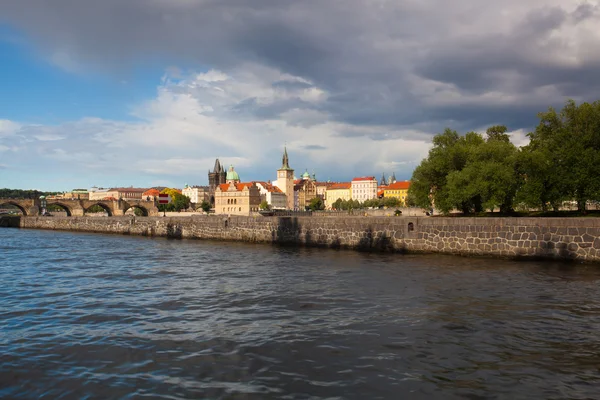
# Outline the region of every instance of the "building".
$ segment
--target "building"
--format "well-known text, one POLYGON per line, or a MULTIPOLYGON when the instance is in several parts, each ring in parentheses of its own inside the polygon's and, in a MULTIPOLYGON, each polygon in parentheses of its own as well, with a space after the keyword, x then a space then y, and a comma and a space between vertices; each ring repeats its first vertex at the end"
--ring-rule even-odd
POLYGON ((298 202, 295 206, 295 209, 301 210, 305 210, 310 204, 311 200, 317 197, 317 183, 310 174, 306 171, 302 176, 302 178, 294 181, 294 190, 298 195, 298 202))
POLYGON ((126 188, 120 187, 122 188, 112 188, 107 191, 106 197, 111 197, 111 198, 127 200, 142 200, 142 195, 149 189, 145 188, 134 188, 132 187, 126 188))
POLYGON ((215 214, 245 215, 249 215, 250 213, 259 211, 259 206, 261 202, 261 195, 258 187, 254 182, 246 183, 237 183, 232 180, 228 183, 219 185, 215 190, 215 214))
POLYGON ((351 182, 346 182, 344 183, 334 183, 329 186, 326 191, 325 200, 325 205, 327 209, 331 209, 333 204, 339 199, 344 201, 348 201, 352 199, 352 186, 351 182))
POLYGON ((410 181, 399 181, 394 183, 389 184, 388 186, 384 188, 384 198, 391 198, 393 197, 399 199, 404 206, 406 204, 406 200, 408 196, 408 190, 410 186, 410 181))
POLYGON ((160 190, 156 189, 153 188, 148 190, 142 194, 142 199, 145 200, 149 201, 153 201, 157 199, 159 194, 160 194, 160 190))
POLYGON ((269 183, 259 181, 255 183, 259 190, 261 195, 261 201, 266 201, 272 209, 287 209, 287 196, 283 193, 281 189, 269 183))
POLYGON ((93 187, 89 190, 88 199, 91 200, 102 200, 107 197, 109 197, 108 193, 110 189, 105 188, 101 188, 93 187))
POLYGON ((199 204, 205 201, 210 201, 210 190, 209 186, 190 186, 186 184, 185 185, 182 191, 182 194, 190 198, 190 201, 195 204, 199 204))
POLYGON ((226 172, 222 166, 218 158, 217 157, 212 173, 210 170, 208 171, 209 191, 209 199, 211 204, 214 205, 214 194, 216 187, 222 184, 226 183, 226 172))
POLYGON ((282 167, 277 170, 277 179, 274 185, 278 187, 286 196, 287 201, 286 208, 289 209, 295 209, 294 200, 294 171, 289 165, 289 160, 286 147, 284 147, 284 151, 282 159, 282 167))
POLYGON ((377 193, 378 183, 374 176, 369 176, 367 177, 359 177, 353 178, 351 183, 352 187, 351 190, 352 199, 357 200, 362 203, 366 200, 374 199, 377 198, 377 193))
POLYGON ((241 180, 239 174, 235 170, 233 165, 230 165, 229 170, 227 171, 226 178, 226 182, 224 183, 240 183, 241 180))

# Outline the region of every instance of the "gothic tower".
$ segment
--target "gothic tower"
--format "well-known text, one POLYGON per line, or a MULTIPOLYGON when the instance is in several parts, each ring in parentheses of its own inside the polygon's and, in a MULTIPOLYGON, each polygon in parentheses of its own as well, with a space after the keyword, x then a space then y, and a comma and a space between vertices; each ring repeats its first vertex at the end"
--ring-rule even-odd
POLYGON ((277 185, 283 192, 287 198, 287 208, 291 210, 294 208, 294 170, 290 168, 288 156, 286 147, 284 147, 284 151, 282 159, 282 167, 277 170, 277 185))
POLYGON ((226 172, 222 166, 218 158, 217 158, 212 172, 209 170, 208 174, 209 188, 211 204, 214 204, 214 196, 215 190, 218 185, 226 183, 226 172))

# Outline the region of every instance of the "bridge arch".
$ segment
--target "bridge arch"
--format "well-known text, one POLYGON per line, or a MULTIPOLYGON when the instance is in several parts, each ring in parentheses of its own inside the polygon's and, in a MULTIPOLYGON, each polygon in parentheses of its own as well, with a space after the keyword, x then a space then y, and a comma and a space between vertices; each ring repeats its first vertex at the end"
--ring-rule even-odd
POLYGON ((23 216, 27 216, 28 214, 26 209, 17 202, 15 201, 3 201, 1 202, 0 203, 0 207, 7 205, 10 205, 18 208, 21 212, 23 216))
POLYGON ((141 214, 141 216, 149 216, 149 212, 148 209, 142 206, 138 205, 128 205, 130 206, 124 209, 124 214, 131 213, 135 215, 141 214), (138 211, 137 213, 135 212, 138 211))
POLYGON ((89 211, 92 207, 98 206, 104 210, 110 218, 110 216, 113 216, 113 212, 111 208, 105 204, 101 202, 97 202, 95 203, 90 205, 86 208, 84 210, 84 215, 87 215, 89 211))
MULTIPOLYGON (((48 202, 46 207, 47 209, 51 207, 51 206, 56 207, 58 207, 64 210, 69 217, 72 216, 72 211, 70 207, 66 205, 59 202, 48 202)), ((40 210, 40 216, 41 214, 41 208, 40 210)))

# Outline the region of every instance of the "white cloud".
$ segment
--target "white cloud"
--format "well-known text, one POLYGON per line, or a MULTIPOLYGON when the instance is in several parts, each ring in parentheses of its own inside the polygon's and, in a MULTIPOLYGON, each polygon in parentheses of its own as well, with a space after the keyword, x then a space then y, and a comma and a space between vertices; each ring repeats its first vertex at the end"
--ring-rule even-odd
MULTIPOLYGON (((132 114, 139 119, 133 122, 113 121, 91 117, 54 126, 24 124, 20 127, 31 151, 21 161, 30 164, 29 169, 40 170, 40 163, 50 169, 69 168, 81 175, 100 173, 130 178, 133 184, 143 176, 149 186, 153 182, 171 182, 179 180, 195 184, 206 183, 206 171, 213 166, 216 156, 226 165, 233 164, 244 180, 273 179, 280 162, 283 145, 287 143, 292 165, 299 174, 306 168, 317 173, 320 179, 351 179, 354 175, 378 174, 382 171, 401 173, 409 177, 413 160, 427 153, 429 134, 422 131, 392 129, 380 126, 355 126, 335 121, 329 113, 314 106, 326 92, 307 80, 270 69, 252 67, 235 69, 226 73, 215 70, 200 74, 166 76, 155 97, 134 107, 132 114)), ((94 184, 105 185, 109 183, 95 180, 94 184)))

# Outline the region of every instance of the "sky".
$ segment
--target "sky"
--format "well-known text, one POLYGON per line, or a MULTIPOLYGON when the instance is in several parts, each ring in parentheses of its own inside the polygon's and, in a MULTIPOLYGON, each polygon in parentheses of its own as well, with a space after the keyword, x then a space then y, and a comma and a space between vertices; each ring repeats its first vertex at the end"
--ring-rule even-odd
POLYGON ((169 0, 0 0, 0 187, 47 190, 69 190, 75 188, 128 186, 132 187, 204 185, 217 156, 225 166, 234 165, 243 180, 275 180, 285 144, 297 176, 307 170, 321 180, 348 181, 355 176, 395 174, 398 179, 410 179, 413 170, 428 153, 433 136, 448 127, 463 133, 506 124, 515 145, 527 144, 527 135, 538 122, 536 114, 551 106, 559 108, 569 99, 594 102, 600 95, 600 6, 597 1, 547 0, 505 0, 497 3, 478 0, 169 0))

